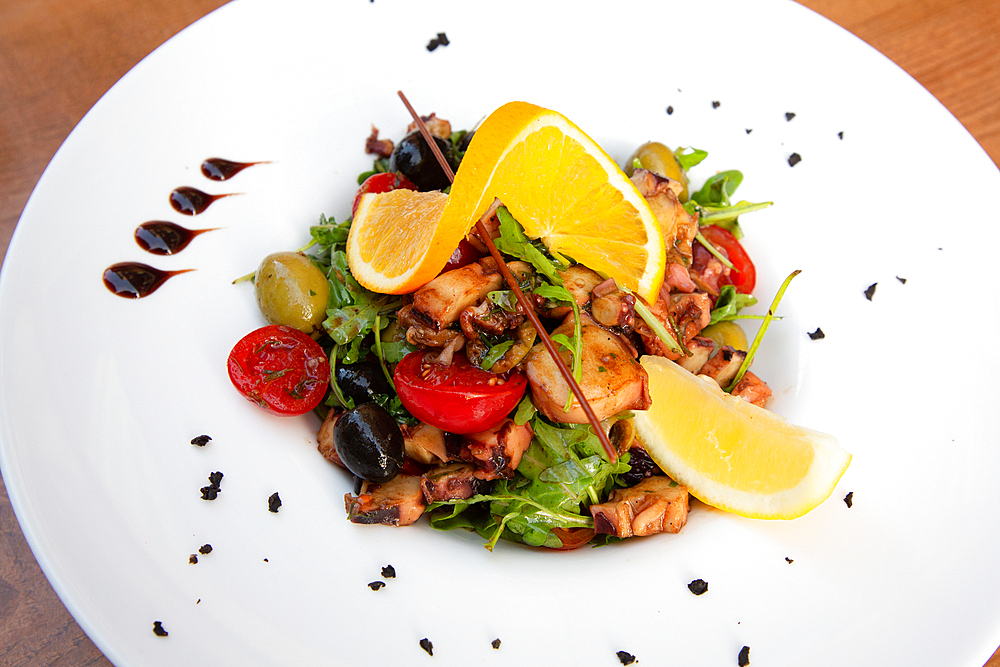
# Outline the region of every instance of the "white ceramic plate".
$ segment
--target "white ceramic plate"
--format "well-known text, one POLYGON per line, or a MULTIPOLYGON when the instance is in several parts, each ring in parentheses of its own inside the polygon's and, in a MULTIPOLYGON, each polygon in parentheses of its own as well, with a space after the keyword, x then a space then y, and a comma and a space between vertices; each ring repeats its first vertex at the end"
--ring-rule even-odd
POLYGON ((125 76, 75 129, 39 181, 9 247, 0 285, 0 371, 3 475, 22 527, 46 575, 77 620, 112 661, 120 665, 215 665, 430 664, 418 641, 429 638, 438 665, 619 664, 616 651, 628 651, 643 664, 734 665, 745 644, 755 665, 982 665, 1000 642, 1000 512, 996 361, 986 338, 999 329, 988 256, 1000 233, 995 216, 967 215, 968 203, 993 200, 1000 185, 997 169, 952 116, 914 81, 859 40, 794 3, 776 0, 602 3, 345 2, 238 0, 184 30, 125 76), (744 219, 747 246, 760 271, 758 292, 766 303, 788 271, 804 269, 788 292, 755 370, 775 388, 774 410, 796 422, 836 434, 855 459, 832 497, 808 516, 791 522, 756 522, 697 506, 682 533, 570 553, 543 553, 504 543, 490 555, 474 535, 351 525, 342 506, 349 479, 318 455, 311 419, 273 419, 237 395, 226 377, 224 360, 238 338, 261 324, 249 286, 229 284, 271 251, 301 247, 320 212, 346 218, 358 174, 371 164, 362 146, 372 124, 399 138, 409 119, 395 92, 402 88, 416 107, 467 128, 505 101, 522 99, 563 111, 620 161, 645 139, 697 146, 711 152, 694 179, 728 168, 744 170, 740 197, 776 205, 744 219), (130 259, 165 269, 195 268, 140 301, 115 298, 101 283, 103 268, 130 259), (176 257, 144 254, 131 239, 135 226, 152 218, 221 229, 201 236, 176 257), (167 194, 181 184, 242 195, 220 200, 194 221, 172 212, 167 194), (201 177, 198 164, 211 156, 267 161, 220 185, 201 177), (198 490, 217 469, 225 474, 219 499, 203 502, 198 490), (376 593, 367 587, 389 563, 398 574, 376 593), (710 583, 708 593, 696 598, 686 585, 698 577, 710 583), (215 549, 193 566, 187 558, 206 542, 215 549), (267 511, 267 498, 276 490, 284 503, 277 515, 267 511), (441 31, 451 43, 432 52, 424 47, 441 31), (204 449, 188 443, 203 432, 214 439, 204 449), (153 621, 161 621, 170 637, 154 636, 153 621))

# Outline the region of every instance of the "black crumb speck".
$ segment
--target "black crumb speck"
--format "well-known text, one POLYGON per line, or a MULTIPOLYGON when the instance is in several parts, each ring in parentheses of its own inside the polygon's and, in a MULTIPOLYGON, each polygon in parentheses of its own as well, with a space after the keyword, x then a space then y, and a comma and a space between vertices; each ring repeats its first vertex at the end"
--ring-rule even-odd
POLYGON ((712 108, 714 109, 718 108, 721 104, 721 102, 719 101, 713 101, 712 104, 712 108))
POLYGON ((747 667, 750 663, 749 654, 750 650, 750 646, 743 646, 738 656, 738 663, 739 667, 747 667))
POLYGON ((668 106, 666 109, 666 113, 671 116, 674 111, 674 107, 673 106, 668 106))
POLYGON ((632 655, 624 651, 617 651, 616 654, 622 665, 630 665, 636 662, 636 658, 632 655))
POLYGON ((748 128, 745 130, 748 135, 752 133, 752 128, 748 128))
POLYGON ((153 626, 153 632, 156 636, 163 637, 167 637, 168 633, 162 626, 161 621, 154 621, 153 626))
POLYGON ((793 153, 788 157, 788 162, 789 166, 793 167, 802 161, 802 157, 797 153, 793 153))
POLYGON ((450 42, 445 33, 439 32, 436 37, 431 40, 430 41, 427 46, 427 51, 433 51, 439 46, 446 46, 450 44, 450 42))
POLYGON ((203 447, 213 439, 207 435, 199 435, 190 441, 192 445, 203 447))
POLYGON ((424 638, 420 640, 419 644, 422 649, 426 651, 429 655, 433 656, 433 644, 428 638, 424 638))
POLYGON ((372 581, 368 585, 373 591, 377 591, 384 587, 385 583, 381 581, 372 581))
POLYGON ((268 510, 273 513, 277 513, 282 504, 278 492, 276 492, 269 496, 268 501, 268 510))
POLYGON ((908 279, 897 276, 896 277, 897 279, 900 283, 905 285, 908 279))
POLYGON ((785 113, 786 121, 790 121, 797 115, 793 112, 787 112, 785 113))
POLYGON ((689 583, 688 587, 691 592, 696 595, 702 595, 708 590, 708 586, 707 582, 702 579, 696 579, 689 583))
POLYGON ((853 491, 851 491, 843 499, 848 508, 851 508, 853 505, 853 491))
POLYGON ((391 564, 386 566, 381 569, 381 576, 386 579, 391 578, 396 578, 396 573, 394 568, 391 564))
POLYGON ((263 562, 267 563, 269 562, 268 558, 264 558, 263 561, 263 562))
POLYGON ((206 543, 199 548, 199 552, 204 555, 204 554, 208 554, 212 552, 213 549, 211 545, 206 543))
POLYGON ((808 335, 811 340, 817 340, 825 338, 825 334, 821 328, 817 327, 817 329, 813 332, 809 332, 808 335))
POLYGON ((198 562, 198 558, 197 554, 191 554, 189 557, 189 563, 192 564, 197 564, 198 562))
POLYGON ((221 481, 224 476, 223 473, 217 471, 210 474, 208 477, 210 485, 200 489, 202 495, 202 499, 207 500, 215 500, 221 491, 221 481))
POLYGON ((874 295, 877 287, 877 283, 874 283, 868 287, 864 292, 865 297, 870 301, 872 301, 874 295))
POLYGON ((794 560, 787 557, 785 557, 785 560, 790 564, 794 562, 794 560))
POLYGON ((500 647, 501 645, 501 641, 498 637, 491 642, 492 647, 497 651, 500 647))
POLYGON ((841 141, 843 139, 844 133, 845 132, 841 131, 839 132, 838 133, 838 137, 841 141))

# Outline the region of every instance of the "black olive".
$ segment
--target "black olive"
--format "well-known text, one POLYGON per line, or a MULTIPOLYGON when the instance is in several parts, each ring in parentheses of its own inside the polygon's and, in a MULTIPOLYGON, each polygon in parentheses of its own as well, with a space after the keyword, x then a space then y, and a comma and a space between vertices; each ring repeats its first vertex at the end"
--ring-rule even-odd
MULTIPOLYGON (((416 185, 420 191, 440 190, 450 185, 450 181, 431 150, 419 131, 414 131, 404 137, 395 147, 390 157, 389 171, 399 171, 416 185)), ((435 141, 453 170, 457 169, 458 165, 451 142, 435 137, 435 141)))
POLYGON ((369 402, 348 411, 337 419, 334 429, 334 443, 336 452, 346 468, 356 476, 375 483, 386 483, 398 474, 404 459, 404 440, 398 425, 385 409, 375 403, 369 402))
POLYGON ((634 486, 646 478, 661 472, 657 465, 643 448, 634 446, 628 450, 630 455, 629 464, 631 469, 627 472, 619 475, 619 479, 629 487, 634 486))
POLYGON ((374 400, 374 394, 390 395, 390 387, 379 364, 373 361, 363 360, 352 364, 338 365, 336 369, 336 382, 344 396, 353 398, 355 406, 374 400))

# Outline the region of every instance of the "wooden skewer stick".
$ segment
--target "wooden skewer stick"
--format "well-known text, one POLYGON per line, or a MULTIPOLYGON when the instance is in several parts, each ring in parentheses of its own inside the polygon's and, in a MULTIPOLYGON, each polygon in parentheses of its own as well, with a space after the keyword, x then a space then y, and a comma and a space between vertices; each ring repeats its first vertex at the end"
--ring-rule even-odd
MULTIPOLYGON (((483 242, 487 247, 508 285, 514 293, 517 300, 533 325, 547 350, 579 402, 610 460, 617 461, 617 452, 604 431, 597 417, 569 369, 562 358, 555 343, 551 338, 540 321, 531 301, 525 297, 481 220, 477 220, 476 228, 483 242)), ((399 96, 413 118, 419 130, 447 176, 450 182, 454 181, 454 173, 423 121, 413 108, 402 91, 398 91, 399 96)))

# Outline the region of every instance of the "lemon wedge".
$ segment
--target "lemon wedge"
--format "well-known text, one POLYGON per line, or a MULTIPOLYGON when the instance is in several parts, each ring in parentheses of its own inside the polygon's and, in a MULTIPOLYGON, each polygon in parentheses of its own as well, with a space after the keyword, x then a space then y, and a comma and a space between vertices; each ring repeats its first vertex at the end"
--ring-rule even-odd
POLYGON ((767 519, 792 519, 806 514, 830 496, 853 457, 832 436, 791 424, 778 415, 723 392, 712 379, 696 376, 663 357, 645 356, 639 360, 649 375, 649 389, 653 404, 648 411, 636 412, 634 422, 638 436, 651 458, 672 478, 688 487, 693 496, 710 505, 745 517, 767 519))

